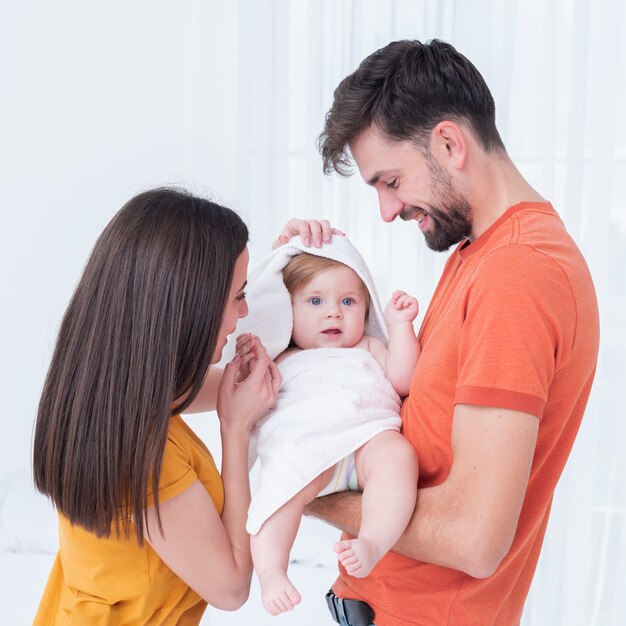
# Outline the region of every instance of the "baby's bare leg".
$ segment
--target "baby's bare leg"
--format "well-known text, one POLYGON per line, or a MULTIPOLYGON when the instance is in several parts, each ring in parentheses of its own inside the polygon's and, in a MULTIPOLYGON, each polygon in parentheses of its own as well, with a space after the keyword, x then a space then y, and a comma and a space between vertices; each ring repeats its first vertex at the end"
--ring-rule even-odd
POLYGON ((414 449, 401 434, 395 431, 384 431, 372 439, 358 450, 355 457, 358 481, 363 490, 362 505, 362 517, 358 538, 354 540, 346 540, 338 542, 335 547, 339 560, 350 575, 360 578, 367 576, 382 557, 398 540, 411 518, 416 504, 418 471, 417 459, 414 449))
POLYGON ((320 490, 324 488, 332 476, 334 468, 331 468, 315 479, 265 521, 259 532, 251 537, 251 548, 254 565, 261 586, 262 602, 265 608, 270 614, 275 615, 292 609, 301 601, 301 596, 287 576, 289 554, 298 530, 304 506, 314 499, 320 490))

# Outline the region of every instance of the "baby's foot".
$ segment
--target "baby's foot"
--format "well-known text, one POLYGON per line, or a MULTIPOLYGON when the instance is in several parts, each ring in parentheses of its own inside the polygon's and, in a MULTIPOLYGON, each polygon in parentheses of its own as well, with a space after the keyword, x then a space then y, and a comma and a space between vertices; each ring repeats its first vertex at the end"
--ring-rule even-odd
POLYGON ((352 540, 345 540, 338 542, 334 545, 334 549, 337 554, 338 559, 345 569, 348 574, 357 578, 364 578, 370 573, 382 556, 378 547, 373 541, 365 538, 359 538, 352 540))
POLYGON ((300 594, 290 581, 283 569, 279 567, 272 567, 257 573, 260 582, 263 607, 272 615, 277 615, 283 612, 292 610, 301 600, 300 594))

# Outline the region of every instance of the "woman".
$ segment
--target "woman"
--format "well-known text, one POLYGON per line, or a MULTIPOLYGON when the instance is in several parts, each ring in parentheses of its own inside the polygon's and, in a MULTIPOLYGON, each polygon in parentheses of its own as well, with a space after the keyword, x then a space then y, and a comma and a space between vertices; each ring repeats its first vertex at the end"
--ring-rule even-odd
POLYGON ((60 547, 34 624, 198 624, 207 604, 231 611, 240 607, 248 597, 252 568, 245 520, 250 498, 247 471, 249 433, 256 420, 273 405, 281 381, 278 371, 258 342, 252 360, 236 358, 222 371, 209 366, 219 361, 228 336, 247 311, 244 291, 248 259, 246 226, 233 211, 176 189, 157 189, 136 195, 115 215, 98 240, 66 312, 39 405, 34 441, 34 472, 36 487, 51 498, 59 513, 60 547), (208 450, 180 417, 180 413, 216 409, 220 420, 223 458, 221 479, 208 450), (237 374, 245 361, 246 379, 237 374))

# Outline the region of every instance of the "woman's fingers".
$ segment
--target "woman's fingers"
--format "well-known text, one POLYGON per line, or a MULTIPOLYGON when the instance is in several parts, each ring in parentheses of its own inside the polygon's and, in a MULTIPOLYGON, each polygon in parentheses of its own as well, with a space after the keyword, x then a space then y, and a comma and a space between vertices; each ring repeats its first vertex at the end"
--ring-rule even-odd
POLYGON ((275 397, 278 393, 282 383, 282 376, 278 367, 275 362, 271 361, 268 367, 268 370, 271 376, 272 392, 275 397))
POLYGON ((254 356, 249 363, 250 373, 247 380, 254 382, 260 382, 264 377, 270 362, 271 362, 264 349, 262 353, 255 352, 254 356))
POLYGON ((224 371, 220 383, 220 387, 233 388, 236 382, 236 377, 241 367, 242 363, 242 359, 236 354, 235 357, 224 367, 224 371))

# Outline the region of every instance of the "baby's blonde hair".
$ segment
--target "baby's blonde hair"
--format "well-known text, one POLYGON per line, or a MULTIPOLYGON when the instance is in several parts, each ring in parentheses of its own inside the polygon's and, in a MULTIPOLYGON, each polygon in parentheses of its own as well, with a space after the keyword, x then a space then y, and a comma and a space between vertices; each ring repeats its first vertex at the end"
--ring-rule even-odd
MULTIPOLYGON (((283 281, 292 298, 295 292, 307 285, 317 274, 333 267, 350 267, 342 263, 328 258, 306 253, 302 253, 293 257, 283 269, 283 281)), ((370 303, 371 301, 369 291, 359 276, 359 281, 362 288, 366 309, 365 321, 369 316, 370 303)))

